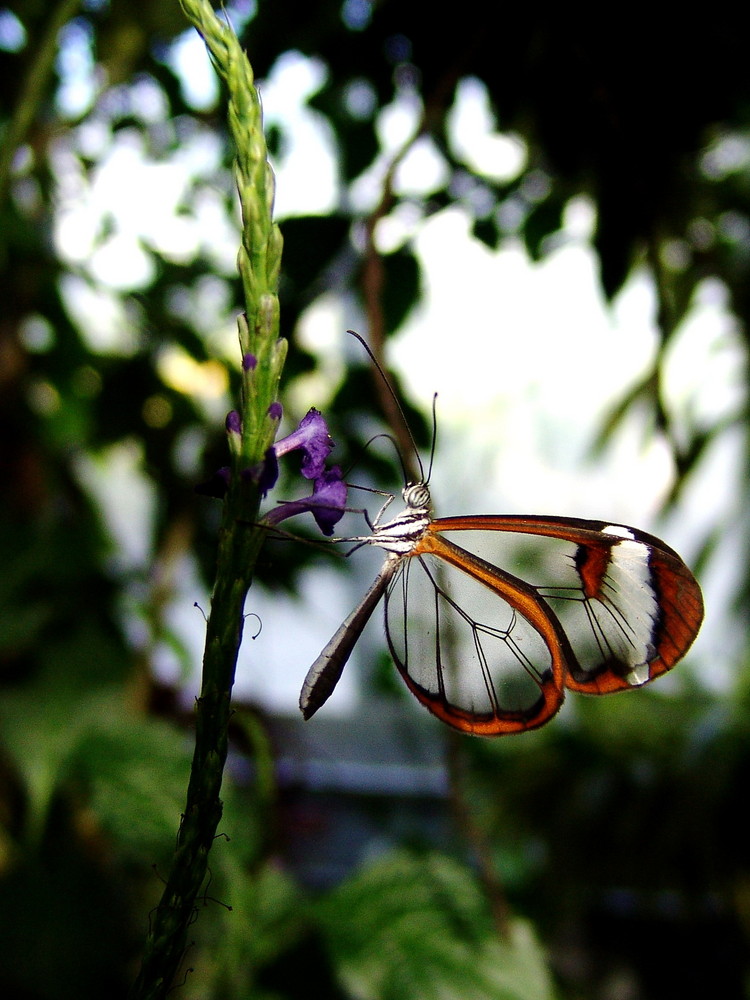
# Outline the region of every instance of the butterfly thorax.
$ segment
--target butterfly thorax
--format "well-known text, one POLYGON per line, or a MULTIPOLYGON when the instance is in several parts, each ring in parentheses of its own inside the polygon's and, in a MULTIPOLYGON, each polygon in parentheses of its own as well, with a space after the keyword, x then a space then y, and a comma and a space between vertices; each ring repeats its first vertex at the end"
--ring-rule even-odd
POLYGON ((365 539, 367 543, 384 549, 390 554, 397 557, 409 554, 424 533, 431 519, 431 499, 429 489, 425 483, 421 482, 407 485, 402 492, 405 507, 397 516, 381 524, 376 520, 372 534, 365 539))

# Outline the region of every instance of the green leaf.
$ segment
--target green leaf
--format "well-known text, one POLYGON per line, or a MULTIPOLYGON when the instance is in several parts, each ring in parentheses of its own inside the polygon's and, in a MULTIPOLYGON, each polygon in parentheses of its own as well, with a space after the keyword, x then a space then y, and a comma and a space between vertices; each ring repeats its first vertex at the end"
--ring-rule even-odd
POLYGON ((386 277, 382 299, 387 331, 394 331, 398 329, 418 302, 421 294, 420 282, 421 278, 419 265, 411 249, 406 246, 393 253, 384 256, 382 260, 386 277))
POLYGON ((338 974, 345 988, 359 1000, 404 1000, 408 998, 451 1000, 544 1000, 554 995, 543 954, 529 923, 513 920, 508 938, 501 938, 496 931, 482 887, 471 870, 438 853, 419 855, 400 850, 368 867, 318 905, 318 912, 338 974))
POLYGON ((90 727, 77 744, 74 775, 85 782, 90 796, 89 804, 103 829, 107 831, 116 850, 121 856, 140 862, 166 861, 172 850, 185 800, 185 791, 190 761, 186 742, 178 731, 165 724, 124 714, 121 709, 114 717, 99 714, 98 725, 90 727))
POLYGON ((523 234, 528 252, 532 260, 539 261, 544 255, 544 242, 547 238, 561 229, 562 225, 565 202, 561 197, 551 194, 530 211, 523 226, 523 234))
POLYGON ((50 805, 62 781, 66 779, 74 752, 85 732, 98 724, 101 717, 108 717, 121 705, 122 691, 113 684, 87 688, 80 682, 94 655, 105 658, 96 662, 107 662, 105 655, 113 650, 96 630, 81 629, 69 642, 59 642, 56 647, 59 657, 44 667, 31 683, 5 693, 0 704, 0 730, 3 750, 12 761, 25 792, 27 803, 25 839, 37 844, 43 833, 50 805), (73 650, 79 650, 81 660, 73 659, 73 650))
POLYGON ((201 987, 200 996, 228 997, 248 997, 248 985, 263 967, 277 960, 298 941, 304 930, 304 911, 297 888, 287 874, 268 864, 256 870, 248 870, 241 861, 239 845, 220 841, 212 854, 212 880, 208 888, 206 903, 211 909, 210 916, 197 922, 195 928, 196 944, 202 954, 197 973, 201 987), (217 893, 222 906, 216 907, 217 893))

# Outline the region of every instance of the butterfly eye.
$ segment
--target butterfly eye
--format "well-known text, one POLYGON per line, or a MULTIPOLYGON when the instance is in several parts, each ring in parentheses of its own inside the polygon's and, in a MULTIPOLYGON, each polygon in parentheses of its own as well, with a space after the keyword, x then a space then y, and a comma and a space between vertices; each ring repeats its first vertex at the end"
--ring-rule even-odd
POLYGON ((410 484, 403 490, 403 498, 408 507, 415 508, 429 508, 431 501, 429 489, 425 483, 416 483, 410 484))

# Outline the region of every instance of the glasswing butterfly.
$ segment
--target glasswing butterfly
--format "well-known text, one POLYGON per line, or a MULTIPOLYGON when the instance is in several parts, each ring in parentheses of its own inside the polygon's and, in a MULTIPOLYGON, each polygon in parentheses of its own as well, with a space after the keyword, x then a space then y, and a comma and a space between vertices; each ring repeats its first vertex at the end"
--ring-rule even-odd
POLYGON ((386 522, 382 518, 393 497, 388 498, 372 524, 372 533, 347 540, 384 549, 385 560, 373 584, 312 664, 303 685, 299 705, 306 720, 329 698, 362 631, 381 599, 385 599, 385 630, 390 653, 409 690, 437 717, 462 732, 481 735, 499 735, 535 729, 550 720, 562 705, 566 689, 591 694, 607 694, 639 687, 670 670, 686 653, 698 633, 703 617, 703 601, 697 581, 677 553, 655 536, 624 525, 558 516, 468 515, 433 518, 428 484, 422 480, 403 488, 404 510, 386 522), (508 572, 500 550, 503 540, 538 539, 542 548, 532 554, 534 579, 553 582, 544 586, 508 572))

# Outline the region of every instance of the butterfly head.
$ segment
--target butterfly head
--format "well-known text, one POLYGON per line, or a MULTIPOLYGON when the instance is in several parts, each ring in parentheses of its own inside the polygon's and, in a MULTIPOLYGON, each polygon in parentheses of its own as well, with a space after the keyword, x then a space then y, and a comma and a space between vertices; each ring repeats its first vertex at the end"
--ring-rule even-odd
POLYGON ((423 482, 406 484, 402 492, 403 500, 407 507, 412 511, 426 514, 430 514, 431 510, 431 498, 429 487, 423 482))

